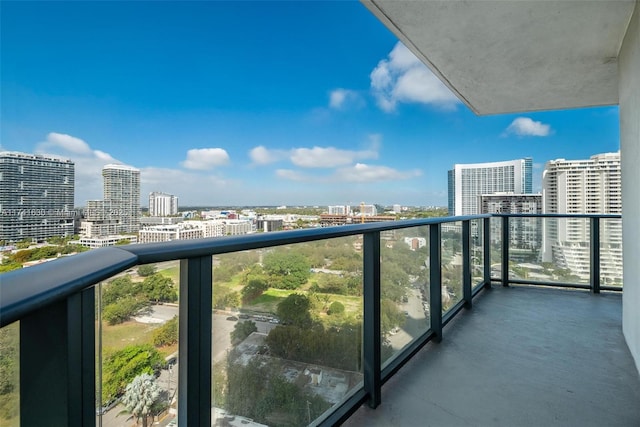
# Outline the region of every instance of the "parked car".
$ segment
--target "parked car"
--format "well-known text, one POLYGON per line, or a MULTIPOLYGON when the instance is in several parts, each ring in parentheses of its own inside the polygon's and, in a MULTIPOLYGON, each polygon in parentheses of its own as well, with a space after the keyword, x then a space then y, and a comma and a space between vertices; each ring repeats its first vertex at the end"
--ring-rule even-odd
POLYGON ((240 319, 249 319, 250 317, 249 315, 245 314, 239 314, 238 317, 240 319))
POLYGON ((226 320, 233 321, 237 321, 239 320, 238 317, 234 316, 230 316, 226 318, 226 320))

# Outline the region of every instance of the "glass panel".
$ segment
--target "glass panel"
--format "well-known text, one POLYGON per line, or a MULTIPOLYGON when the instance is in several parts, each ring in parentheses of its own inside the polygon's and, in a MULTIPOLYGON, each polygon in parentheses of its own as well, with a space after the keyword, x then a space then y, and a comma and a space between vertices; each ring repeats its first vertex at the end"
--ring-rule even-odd
POLYGON ((178 379, 178 330, 179 260, 138 266, 111 278, 97 287, 98 303, 97 341, 98 368, 96 414, 102 426, 128 426, 135 422, 146 420, 147 425, 159 420, 171 419, 176 416, 176 394, 178 379), (147 405, 138 405, 142 399, 147 399, 147 405))
POLYGON ((565 283, 588 284, 590 279, 590 230, 589 219, 581 218, 510 218, 510 278, 547 283, 565 283))
POLYGON ((476 287, 482 284, 484 279, 484 260, 483 237, 483 224, 485 222, 481 219, 470 221, 471 225, 471 265, 472 287, 476 287))
POLYGON ((363 243, 361 235, 302 244, 214 256, 213 287, 213 324, 212 425, 228 425, 232 421, 247 424, 249 420, 266 425, 307 425, 341 402, 354 390, 362 387, 362 334, 363 302, 362 297, 363 243))
POLYGON ((462 253, 462 222, 459 221, 455 222, 442 224, 442 241, 441 245, 442 255, 442 310, 443 314, 446 312, 458 302, 463 299, 463 274, 462 264, 463 260, 462 253))
POLYGON ((19 322, 15 322, 0 329, 0 426, 7 427, 17 427, 20 425, 19 408, 19 322))
POLYGON ((430 328, 429 305, 429 270, 428 266, 429 252, 429 231, 428 226, 424 226, 397 230, 393 235, 382 236, 381 249, 381 318, 382 359, 383 366, 404 348, 424 333, 430 328))
POLYGON ((530 218, 524 217, 512 217, 509 221, 509 277, 514 280, 549 281, 550 277, 544 274, 542 264, 542 244, 543 218, 535 217, 530 218))
POLYGON ((490 274, 491 280, 499 281, 501 280, 502 262, 501 258, 502 256, 502 246, 503 242, 502 237, 502 223, 503 219, 500 217, 492 217, 490 220, 490 255, 491 263, 490 261, 491 270, 490 274))
POLYGON ((622 287, 623 279, 623 261, 622 238, 622 219, 600 219, 600 282, 602 286, 622 287))

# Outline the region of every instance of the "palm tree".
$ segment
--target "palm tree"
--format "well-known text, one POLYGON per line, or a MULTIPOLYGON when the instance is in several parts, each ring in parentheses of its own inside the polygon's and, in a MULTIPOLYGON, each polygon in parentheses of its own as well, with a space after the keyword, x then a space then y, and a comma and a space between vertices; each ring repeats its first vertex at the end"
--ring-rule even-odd
POLYGON ((132 414, 136 418, 136 422, 142 419, 142 426, 147 427, 147 422, 153 406, 160 397, 160 388, 156 382, 154 376, 149 374, 141 374, 134 378, 132 382, 127 385, 121 401, 128 413, 132 414))

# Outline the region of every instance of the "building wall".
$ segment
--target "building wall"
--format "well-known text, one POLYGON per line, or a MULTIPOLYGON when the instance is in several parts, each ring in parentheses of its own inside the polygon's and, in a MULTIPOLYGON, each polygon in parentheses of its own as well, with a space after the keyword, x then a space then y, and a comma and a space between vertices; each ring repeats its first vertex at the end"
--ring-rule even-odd
MULTIPOLYGON (((559 159, 547 162, 543 175, 543 197, 544 213, 577 214, 620 214, 622 203, 620 153, 606 153, 595 155, 583 160, 571 160, 559 159)), ((590 276, 590 222, 586 219, 545 219, 543 261, 556 263, 560 267, 569 269, 586 282, 590 276)), ((618 284, 622 282, 621 221, 616 219, 601 220, 600 236, 601 246, 601 277, 604 284, 618 284)))
POLYGON ((618 58, 619 70, 619 92, 622 171, 623 217, 624 278, 623 309, 623 332, 639 373, 640 369, 640 265, 640 204, 640 143, 640 1, 636 1, 635 9, 618 58))
POLYGON ((69 236, 74 234, 74 163, 69 160, 63 160, 46 156, 12 152, 0 152, 0 240, 9 241, 17 241, 25 239, 35 239, 41 241, 53 236, 69 236))
POLYGON ((448 173, 448 209, 450 215, 474 215, 480 213, 479 201, 478 197, 483 194, 492 194, 498 192, 505 192, 527 194, 532 192, 531 158, 526 158, 508 161, 471 164, 456 164, 448 173))

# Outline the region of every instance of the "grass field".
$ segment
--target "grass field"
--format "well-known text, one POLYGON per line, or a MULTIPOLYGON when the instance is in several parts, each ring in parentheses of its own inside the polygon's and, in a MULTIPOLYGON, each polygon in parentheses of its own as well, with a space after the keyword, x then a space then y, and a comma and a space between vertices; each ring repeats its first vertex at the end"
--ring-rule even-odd
POLYGON ((156 329, 159 325, 144 324, 133 321, 129 321, 121 324, 111 326, 104 322, 102 328, 102 343, 104 351, 118 350, 128 345, 139 344, 146 344, 151 343, 153 330, 156 329))

